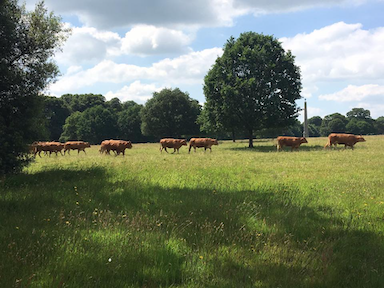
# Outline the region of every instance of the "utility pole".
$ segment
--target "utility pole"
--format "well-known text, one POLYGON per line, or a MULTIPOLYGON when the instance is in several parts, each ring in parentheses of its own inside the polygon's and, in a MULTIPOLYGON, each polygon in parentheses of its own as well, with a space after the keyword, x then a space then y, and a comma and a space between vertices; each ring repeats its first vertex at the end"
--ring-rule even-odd
POLYGON ((304 126, 303 137, 309 137, 308 125, 307 112, 307 103, 305 98, 304 101, 305 99, 304 106, 304 126))

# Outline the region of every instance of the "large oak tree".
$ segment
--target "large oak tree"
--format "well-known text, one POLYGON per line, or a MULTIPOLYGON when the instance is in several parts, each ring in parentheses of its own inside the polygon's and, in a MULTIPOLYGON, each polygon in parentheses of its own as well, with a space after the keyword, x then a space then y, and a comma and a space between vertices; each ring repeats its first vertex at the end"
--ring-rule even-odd
POLYGON ((205 118, 219 129, 223 127, 228 131, 241 130, 246 132, 249 137, 249 148, 253 147, 253 136, 255 131, 267 128, 285 127, 293 125, 299 111, 295 101, 301 98, 300 93, 301 89, 300 68, 294 64, 294 57, 290 51, 286 52, 279 41, 273 37, 252 32, 241 33, 237 40, 231 37, 224 46, 224 52, 222 56, 217 58, 215 63, 205 78, 204 93, 206 98, 205 109, 205 118))

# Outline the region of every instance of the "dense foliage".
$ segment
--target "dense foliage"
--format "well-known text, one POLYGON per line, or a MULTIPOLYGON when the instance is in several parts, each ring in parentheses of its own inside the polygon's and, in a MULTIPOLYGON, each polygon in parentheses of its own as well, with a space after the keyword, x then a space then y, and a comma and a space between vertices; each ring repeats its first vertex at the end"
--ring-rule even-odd
POLYGON ((65 39, 67 30, 63 29, 60 18, 47 11, 42 2, 36 5, 35 11, 30 12, 26 11, 25 6, 19 6, 17 0, 2 0, 0 4, 0 112, 0 136, 2 149, 0 151, 0 175, 19 171, 25 165, 29 162, 27 143, 31 142, 44 129, 39 129, 44 121, 42 121, 42 102, 38 95, 59 73, 57 66, 50 60, 55 52, 61 45, 65 39))
POLYGON ((335 113, 327 115, 323 118, 319 116, 315 116, 309 119, 308 118, 309 128, 309 135, 312 137, 327 136, 331 133, 335 132, 336 133, 340 132, 344 133, 361 134, 367 135, 368 134, 372 135, 383 134, 384 132, 384 117, 380 117, 375 120, 371 118, 370 111, 362 108, 353 108, 351 111, 347 112, 345 116, 339 113, 335 113))
POLYGON ((191 99, 188 94, 181 91, 177 88, 173 89, 166 88, 159 92, 154 92, 152 98, 148 100, 141 112, 142 122, 142 130, 145 135, 152 135, 158 138, 165 137, 179 137, 198 133, 199 129, 197 122, 197 118, 200 113, 201 108, 197 100, 191 99))
POLYGON ((68 94, 61 96, 67 104, 68 109, 74 112, 66 119, 62 129, 63 131, 59 140, 64 142, 70 140, 84 140, 93 144, 97 144, 106 139, 121 139, 130 140, 136 142, 140 142, 147 141, 151 139, 142 135, 140 126, 141 126, 140 110, 144 107, 132 101, 121 103, 119 99, 114 98, 107 102, 103 96, 90 94, 82 95, 73 95, 68 94), (68 101, 71 97, 72 101, 68 101), (92 101, 96 99, 98 101, 92 101))
POLYGON ((294 63, 294 56, 289 52, 284 51, 279 41, 273 37, 251 32, 241 34, 236 41, 232 36, 224 46, 224 53, 217 60, 205 78, 204 92, 206 99, 204 116, 216 129, 237 130, 247 131, 249 141, 249 147, 253 147, 254 131, 259 131, 263 129, 285 127, 294 124, 298 110, 295 101, 300 98, 301 82, 299 69, 294 63))

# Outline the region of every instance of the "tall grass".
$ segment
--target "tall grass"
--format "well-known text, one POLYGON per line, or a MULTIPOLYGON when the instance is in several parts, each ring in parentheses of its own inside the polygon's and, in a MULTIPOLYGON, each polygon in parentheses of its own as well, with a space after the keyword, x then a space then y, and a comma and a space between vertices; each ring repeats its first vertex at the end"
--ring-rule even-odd
POLYGON ((384 136, 370 136, 365 143, 357 143, 355 150, 341 148, 324 150, 325 138, 310 138, 308 144, 303 144, 298 152, 277 152, 273 140, 256 140, 255 149, 248 150, 245 142, 224 142, 212 148, 212 153, 201 151, 188 153, 186 148, 180 148, 180 154, 159 153, 159 144, 137 144, 123 156, 98 155, 98 146, 87 150, 87 154, 45 157, 39 158, 22 174, 8 178, 0 184, 0 287, 262 287, 384 287, 384 223, 383 219, 384 197, 384 136))

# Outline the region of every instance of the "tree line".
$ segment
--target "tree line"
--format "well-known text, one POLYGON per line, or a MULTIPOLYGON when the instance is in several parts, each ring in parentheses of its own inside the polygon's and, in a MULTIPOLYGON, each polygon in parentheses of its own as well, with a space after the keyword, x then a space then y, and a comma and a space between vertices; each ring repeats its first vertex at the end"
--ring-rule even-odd
MULTIPOLYGON (((93 144, 97 144, 106 139, 126 139, 135 142, 153 142, 165 137, 186 138, 194 136, 212 136, 223 139, 247 138, 247 129, 239 129, 235 132, 230 129, 217 129, 206 120, 206 110, 199 105, 198 101, 190 98, 187 92, 183 92, 177 88, 173 89, 167 88, 159 92, 154 92, 152 98, 142 105, 132 101, 121 102, 117 97, 107 101, 102 94, 66 94, 59 97, 41 96, 43 111, 40 123, 40 140, 52 140, 64 142, 71 140, 86 140, 93 144)), ((384 116, 374 119, 370 115, 370 111, 362 108, 354 108, 345 115, 338 113, 330 114, 323 118, 315 116, 308 119, 310 137, 328 136, 331 132, 339 132, 357 134, 384 134, 384 116)), ((258 130, 254 136, 264 138, 273 138, 280 135, 299 137, 303 135, 303 123, 295 119, 291 125, 282 125, 277 128, 269 128, 258 130)))

